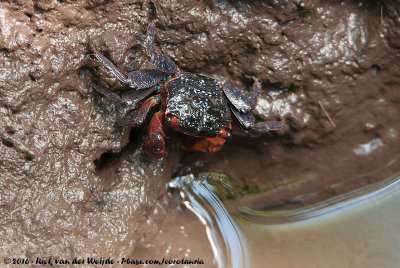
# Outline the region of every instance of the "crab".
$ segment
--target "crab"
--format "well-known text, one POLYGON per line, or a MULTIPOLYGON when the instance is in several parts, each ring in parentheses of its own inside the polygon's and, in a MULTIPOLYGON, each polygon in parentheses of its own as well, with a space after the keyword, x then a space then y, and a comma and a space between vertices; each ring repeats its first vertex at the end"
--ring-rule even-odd
POLYGON ((108 59, 97 49, 93 49, 94 55, 101 64, 117 79, 132 88, 120 95, 111 90, 102 87, 98 85, 94 85, 95 90, 110 100, 120 103, 128 103, 134 108, 141 103, 130 119, 119 119, 117 124, 128 127, 138 127, 144 122, 152 107, 161 104, 161 108, 151 117, 148 137, 143 145, 143 150, 147 155, 158 158, 165 154, 165 133, 163 129, 163 121, 171 129, 193 138, 193 145, 183 149, 207 152, 215 152, 221 149, 227 137, 231 135, 232 117, 236 118, 243 131, 248 134, 260 134, 274 130, 282 129, 283 125, 281 121, 264 121, 256 122, 255 116, 251 112, 256 105, 260 89, 260 84, 256 80, 250 92, 243 92, 232 85, 198 74, 181 71, 171 59, 155 50, 154 44, 155 28, 154 23, 148 25, 145 45, 147 54, 154 69, 142 69, 124 74, 108 59))

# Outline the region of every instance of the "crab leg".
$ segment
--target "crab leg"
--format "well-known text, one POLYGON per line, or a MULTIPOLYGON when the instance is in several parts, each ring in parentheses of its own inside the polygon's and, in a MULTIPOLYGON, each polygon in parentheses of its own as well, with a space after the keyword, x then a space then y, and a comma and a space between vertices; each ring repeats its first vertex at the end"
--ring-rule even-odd
POLYGON ((280 121, 260 121, 262 122, 258 122, 251 126, 251 129, 257 132, 262 132, 275 131, 280 129, 284 127, 283 123, 280 121))
POLYGON ((155 30, 154 23, 151 23, 148 27, 147 31, 146 44, 146 49, 147 53, 150 58, 150 62, 156 69, 166 73, 176 73, 178 70, 178 68, 173 61, 166 56, 162 54, 155 51, 154 50, 154 40, 155 30))
POLYGON ((250 128, 255 122, 255 117, 249 112, 244 113, 239 111, 231 104, 229 105, 232 112, 236 119, 239 121, 240 125, 244 126, 246 128, 250 128))
POLYGON ((163 78, 165 76, 163 71, 158 70, 150 69, 145 69, 141 70, 135 71, 128 73, 128 80, 130 83, 130 87, 134 88, 138 89, 137 90, 151 87, 159 83, 163 78))
POLYGON ((160 158, 165 152, 165 142, 164 140, 165 136, 164 132, 162 128, 162 113, 163 112, 159 111, 158 112, 154 114, 150 122, 149 129, 149 136, 143 145, 143 149, 146 154, 153 157, 160 158))
POLYGON ((250 110, 254 109, 257 103, 259 95, 260 95, 261 89, 260 85, 258 81, 255 81, 251 90, 249 94, 249 99, 251 108, 250 110))
POLYGON ((160 100, 158 95, 149 98, 145 100, 135 112, 132 118, 128 120, 122 119, 117 120, 117 123, 122 126, 137 127, 141 125, 144 121, 151 108, 158 104, 160 100))
POLYGON ((121 98, 125 101, 130 103, 131 106, 133 106, 137 104, 137 103, 141 101, 149 95, 157 90, 154 86, 140 91, 138 91, 135 89, 128 90, 121 94, 121 98))
MULTIPOLYGON (((280 121, 263 121, 255 123, 255 117, 250 113, 251 112, 243 113, 238 110, 232 105, 230 105, 231 110, 235 117, 237 119, 241 126, 243 126, 245 132, 251 131, 255 132, 255 134, 265 133, 266 132, 278 130, 284 127, 283 123, 280 121)), ((253 133, 248 133, 251 134, 253 133)))
POLYGON ((248 96, 247 94, 246 94, 235 87, 227 83, 224 83, 222 87, 224 93, 232 105, 238 110, 243 113, 245 113, 251 111, 256 105, 258 96, 260 92, 260 88, 258 82, 256 82, 253 86, 248 96))
POLYGON ((108 59, 96 49, 93 49, 95 57, 114 75, 117 79, 124 83, 129 84, 129 82, 123 73, 108 59))
POLYGON ((161 81, 164 76, 164 72, 160 70, 149 69, 145 69, 131 72, 127 74, 127 77, 108 59, 102 54, 98 50, 94 49, 94 55, 117 79, 126 84, 128 84, 129 87, 137 89, 137 90, 151 87, 155 85, 161 81))
POLYGON ((116 93, 108 89, 102 87, 98 85, 94 84, 93 87, 96 91, 108 98, 108 99, 116 102, 119 103, 129 102, 129 105, 133 107, 136 106, 137 103, 141 101, 145 98, 152 93, 156 91, 156 87, 151 87, 141 91, 138 91, 134 89, 126 91, 120 96, 116 93))
POLYGON ((109 99, 116 102, 121 103, 123 102, 123 99, 116 93, 108 89, 102 87, 98 85, 94 84, 93 87, 96 91, 107 97, 109 99))

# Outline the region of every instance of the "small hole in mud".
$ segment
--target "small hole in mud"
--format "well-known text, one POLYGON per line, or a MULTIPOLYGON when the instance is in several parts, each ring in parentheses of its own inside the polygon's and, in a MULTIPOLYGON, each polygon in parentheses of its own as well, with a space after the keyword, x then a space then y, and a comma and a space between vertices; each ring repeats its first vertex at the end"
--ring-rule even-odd
POLYGON ((10 50, 5 48, 1 48, 0 50, 0 54, 2 54, 6 55, 10 54, 10 50))
POLYGON ((26 16, 30 18, 32 18, 32 14, 26 13, 25 14, 26 16))
POLYGON ((111 152, 104 152, 100 157, 100 158, 94 160, 94 164, 95 164, 97 170, 99 170, 106 166, 106 164, 110 162, 115 158, 115 154, 111 152))
POLYGON ((43 9, 35 4, 34 7, 34 12, 37 14, 41 14, 45 12, 46 10, 43 9))
POLYGON ((148 12, 148 19, 151 21, 155 19, 156 17, 156 9, 153 2, 151 2, 149 3, 148 12))
POLYGON ((81 67, 78 71, 78 72, 80 79, 85 79, 90 73, 90 69, 88 67, 85 66, 81 67))
POLYGON ((144 135, 144 132, 147 133, 147 131, 143 129, 139 128, 133 128, 130 133, 129 136, 129 143, 118 152, 113 153, 112 151, 108 151, 104 153, 97 159, 95 159, 93 163, 95 164, 97 172, 98 171, 104 169, 109 168, 115 164, 120 160, 124 158, 132 152, 136 151, 139 144, 138 143, 138 137, 144 135))
POLYGON ((15 130, 14 129, 10 127, 6 127, 6 130, 7 134, 11 135, 15 134, 15 130))
POLYGON ((26 155, 25 159, 28 161, 33 161, 34 157, 33 159, 33 156, 29 155, 26 155))
POLYGON ((5 139, 4 138, 2 142, 3 144, 4 145, 8 147, 13 147, 13 143, 5 139))
POLYGON ((106 51, 102 52, 105 57, 108 58, 112 58, 109 51, 106 51))
POLYGON ((30 80, 36 82, 37 81, 35 77, 31 74, 29 74, 29 76, 30 80))
POLYGON ((375 64, 371 66, 372 71, 377 72, 381 70, 380 66, 379 65, 375 65, 375 64))
POLYGON ((43 29, 39 28, 40 29, 36 29, 36 32, 40 33, 43 32, 43 29))

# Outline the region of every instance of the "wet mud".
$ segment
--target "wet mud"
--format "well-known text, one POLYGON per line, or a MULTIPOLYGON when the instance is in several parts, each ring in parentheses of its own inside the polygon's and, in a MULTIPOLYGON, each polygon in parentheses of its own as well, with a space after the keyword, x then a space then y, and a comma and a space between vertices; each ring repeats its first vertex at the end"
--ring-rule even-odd
POLYGON ((182 258, 203 259, 207 267, 212 266, 212 252, 201 224, 180 204, 176 194, 169 193, 165 186, 172 175, 184 172, 215 171, 225 173, 238 184, 258 189, 263 194, 247 201, 250 206, 263 209, 296 207, 317 202, 386 178, 398 170, 400 124, 398 120, 400 96, 400 4, 395 1, 110 1, 103 0, 81 1, 15 1, 0 1, 0 205, 1 215, 0 256, 33 258, 50 256, 71 259, 78 257, 182 258), (232 137, 220 152, 214 154, 182 151, 180 147, 184 137, 168 131, 167 152, 161 160, 147 158, 140 148, 147 134, 146 126, 133 130, 116 126, 115 119, 127 110, 93 92, 93 82, 121 93, 127 89, 94 59, 91 48, 99 49, 124 72, 151 67, 144 46, 146 29, 151 20, 156 22, 156 47, 171 58, 182 70, 201 74, 230 83, 242 89, 249 89, 255 77, 262 83, 262 94, 254 111, 260 120, 283 120, 285 129, 256 138, 246 137, 235 124, 232 137))

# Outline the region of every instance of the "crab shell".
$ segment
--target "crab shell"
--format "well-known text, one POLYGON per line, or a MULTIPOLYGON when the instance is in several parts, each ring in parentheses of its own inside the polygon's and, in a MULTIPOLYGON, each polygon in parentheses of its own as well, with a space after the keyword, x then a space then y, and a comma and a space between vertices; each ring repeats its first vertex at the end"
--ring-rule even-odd
POLYGON ((169 81, 165 85, 162 91, 162 103, 164 116, 170 128, 176 131, 190 136, 199 137, 216 137, 226 130, 230 128, 231 120, 231 112, 229 108, 227 100, 220 85, 213 79, 201 75, 186 73, 179 77, 169 81))

